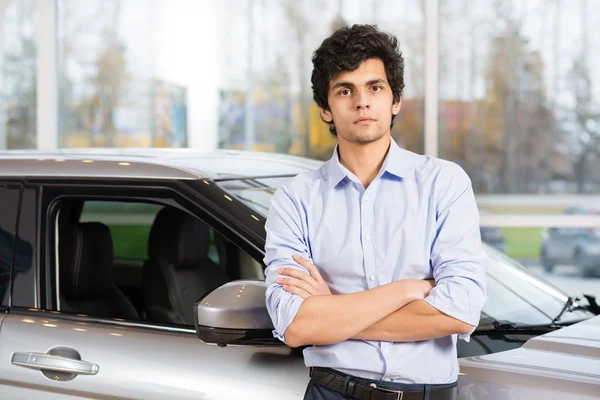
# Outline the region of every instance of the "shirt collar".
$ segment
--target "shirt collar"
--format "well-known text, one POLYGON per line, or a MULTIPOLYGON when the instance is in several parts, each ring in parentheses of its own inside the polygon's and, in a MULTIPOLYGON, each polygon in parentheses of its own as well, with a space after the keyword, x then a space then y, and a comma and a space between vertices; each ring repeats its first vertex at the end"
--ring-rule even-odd
MULTIPOLYGON (((412 169, 419 164, 421 160, 421 156, 401 148, 400 148, 392 137, 389 150, 382 167, 382 172, 387 172, 400 178, 408 178, 412 169)), ((336 144, 333 154, 328 166, 329 184, 330 188, 337 186, 344 178, 352 173, 340 163, 338 150, 339 144, 336 144)), ((381 172, 378 177, 383 174, 381 172)))

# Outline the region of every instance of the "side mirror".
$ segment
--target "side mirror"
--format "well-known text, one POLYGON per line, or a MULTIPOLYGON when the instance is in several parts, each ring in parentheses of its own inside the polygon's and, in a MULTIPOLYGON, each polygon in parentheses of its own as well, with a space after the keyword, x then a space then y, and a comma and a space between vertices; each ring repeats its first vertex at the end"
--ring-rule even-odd
POLYGON ((265 299, 266 285, 264 281, 256 280, 239 280, 227 283, 214 290, 199 300, 194 306, 195 327, 197 336, 204 342, 216 344, 220 346, 233 345, 278 346, 285 346, 285 344, 273 336, 272 332, 274 328, 266 307, 265 299))

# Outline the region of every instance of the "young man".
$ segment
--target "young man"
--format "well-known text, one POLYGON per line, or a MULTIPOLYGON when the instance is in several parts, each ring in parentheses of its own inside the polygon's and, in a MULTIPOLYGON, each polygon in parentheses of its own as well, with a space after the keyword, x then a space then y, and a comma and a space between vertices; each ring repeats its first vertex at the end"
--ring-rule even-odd
POLYGON ((300 175, 274 193, 266 225, 267 306, 275 328, 275 335, 292 347, 309 346, 304 351, 305 364, 312 369, 305 399, 456 399, 458 365, 456 350, 457 336, 467 340, 477 323, 486 297, 484 264, 485 258, 480 239, 478 211, 469 178, 457 164, 403 150, 391 139, 390 130, 400 109, 403 87, 403 59, 394 36, 379 31, 375 26, 355 25, 338 30, 314 52, 312 79, 314 98, 338 143, 332 158, 319 169, 300 175))

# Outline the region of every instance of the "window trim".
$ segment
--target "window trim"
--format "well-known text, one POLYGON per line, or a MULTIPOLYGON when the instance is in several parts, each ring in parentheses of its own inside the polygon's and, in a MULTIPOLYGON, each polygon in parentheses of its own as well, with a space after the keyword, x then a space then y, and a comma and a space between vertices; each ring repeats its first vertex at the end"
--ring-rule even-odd
POLYGON ((0 184, 0 189, 18 190, 17 207, 14 226, 13 229, 14 236, 12 245, 8 279, 8 300, 6 305, 0 304, 0 313, 9 310, 12 306, 14 272, 16 260, 16 252, 17 240, 19 236, 19 230, 23 196, 23 185, 21 182, 7 181, 2 181, 0 184))
POLYGON ((29 316, 44 317, 63 320, 71 322, 79 322, 99 324, 103 324, 127 328, 145 329, 153 331, 183 334, 191 334, 196 335, 195 329, 179 325, 172 325, 157 323, 152 323, 136 321, 131 321, 115 318, 100 317, 81 314, 74 314, 57 311, 38 308, 28 308, 17 306, 12 308, 12 311, 16 312, 20 315, 29 316))

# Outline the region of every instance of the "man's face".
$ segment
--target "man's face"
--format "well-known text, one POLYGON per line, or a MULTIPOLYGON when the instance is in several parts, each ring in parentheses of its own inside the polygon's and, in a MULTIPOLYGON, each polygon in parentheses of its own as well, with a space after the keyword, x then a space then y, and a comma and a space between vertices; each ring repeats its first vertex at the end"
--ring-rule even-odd
POLYGON ((400 110, 401 102, 393 103, 393 94, 388 82, 383 62, 379 59, 369 59, 364 62, 354 71, 341 73, 330 81, 329 87, 328 100, 330 111, 321 109, 321 115, 326 122, 334 122, 339 140, 360 144, 371 143, 389 134, 392 115, 396 115, 400 110))

